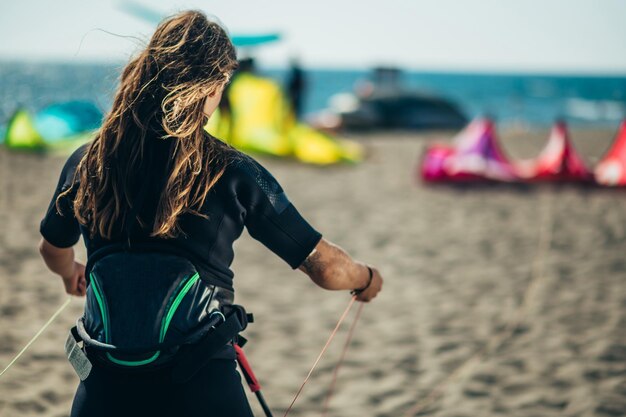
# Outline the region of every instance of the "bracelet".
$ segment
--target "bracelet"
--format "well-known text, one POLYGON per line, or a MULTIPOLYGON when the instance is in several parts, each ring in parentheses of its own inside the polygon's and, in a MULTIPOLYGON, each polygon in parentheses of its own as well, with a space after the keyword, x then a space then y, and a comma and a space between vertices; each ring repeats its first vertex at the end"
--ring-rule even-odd
POLYGON ((368 266, 366 266, 368 270, 369 274, 369 279, 367 285, 364 287, 359 289, 355 289, 351 291, 351 294, 354 295, 358 295, 362 293, 364 291, 368 289, 372 282, 373 278, 373 270, 368 266))

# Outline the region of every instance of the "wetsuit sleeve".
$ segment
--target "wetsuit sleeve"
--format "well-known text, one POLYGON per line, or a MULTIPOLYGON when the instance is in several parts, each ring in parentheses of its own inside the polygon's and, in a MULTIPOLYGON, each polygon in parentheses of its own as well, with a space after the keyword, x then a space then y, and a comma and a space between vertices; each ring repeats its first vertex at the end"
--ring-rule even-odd
POLYGON ((71 198, 63 198, 59 203, 60 213, 56 204, 57 197, 71 186, 74 176, 75 170, 82 157, 85 147, 85 145, 73 153, 66 162, 63 168, 56 188, 45 215, 40 224, 40 233, 48 242, 57 247, 62 248, 70 247, 77 243, 80 237, 80 230, 78 220, 74 217, 71 205, 71 198))
POLYGON ((250 159, 243 163, 239 164, 238 173, 239 178, 237 190, 237 198, 243 208, 244 223, 251 236, 260 242, 290 265, 294 269, 300 266, 305 259, 313 250, 322 237, 300 214, 288 199, 282 188, 276 180, 268 171, 255 161, 250 159))

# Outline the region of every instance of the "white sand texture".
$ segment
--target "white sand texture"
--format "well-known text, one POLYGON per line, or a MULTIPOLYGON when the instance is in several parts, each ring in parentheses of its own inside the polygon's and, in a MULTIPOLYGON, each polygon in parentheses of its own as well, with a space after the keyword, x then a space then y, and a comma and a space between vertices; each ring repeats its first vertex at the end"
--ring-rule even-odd
MULTIPOLYGON (((566 185, 430 187, 416 180, 416 163, 426 141, 439 135, 392 135, 361 137, 370 155, 361 165, 320 168, 272 159, 259 159, 281 183, 295 206, 325 237, 343 247, 356 258, 379 267, 385 279, 384 290, 375 301, 365 306, 339 376, 327 415, 348 417, 425 415, 441 417, 626 416, 626 191, 566 185)), ((302 272, 294 271, 246 234, 237 242, 234 267, 237 301, 255 314, 256 322, 246 331, 248 355, 275 416, 282 416, 350 298, 348 292, 330 292, 317 288, 302 272)), ((4 367, 66 299, 60 280, 46 269, 37 251, 38 226, 58 178, 64 157, 1 152, 0 159, 0 369, 4 367)), ((67 416, 78 381, 62 350, 68 330, 81 313, 83 300, 75 298, 14 366, 0 378, 0 417, 67 416)), ((354 307, 293 409, 290 416, 321 416, 333 369, 356 311, 354 307)), ((544 145, 547 131, 531 133, 509 132, 503 135, 505 149, 515 157, 530 157, 544 145)), ((574 131, 574 142, 589 161, 597 160, 610 141, 612 132, 574 131)), ((257 416, 264 415, 252 394, 249 399, 257 416)))

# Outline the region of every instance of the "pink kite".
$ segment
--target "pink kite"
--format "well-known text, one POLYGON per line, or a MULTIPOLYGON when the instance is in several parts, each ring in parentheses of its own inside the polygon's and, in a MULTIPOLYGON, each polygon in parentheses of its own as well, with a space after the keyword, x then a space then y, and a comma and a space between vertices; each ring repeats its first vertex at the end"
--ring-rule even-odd
POLYGON ((424 181, 431 182, 449 181, 451 179, 444 170, 444 164, 446 160, 454 154, 454 150, 452 147, 445 144, 440 144, 436 143, 428 146, 423 156, 421 164, 421 176, 424 181))
POLYGON ((582 182, 591 181, 593 177, 591 172, 587 167, 584 161, 575 150, 570 140, 566 126, 564 122, 557 122, 553 127, 548 142, 546 146, 536 159, 521 161, 515 163, 515 168, 519 177, 523 180, 530 181, 578 181, 582 182))
POLYGON ((487 119, 479 119, 474 121, 455 137, 453 146, 438 144, 430 145, 424 154, 421 165, 421 173, 423 180, 431 182, 456 182, 490 180, 511 182, 517 180, 515 169, 505 156, 497 142, 493 123, 487 119))
POLYGON ((615 140, 612 146, 597 166, 594 173, 597 184, 608 186, 626 186, 626 120, 622 122, 615 140))

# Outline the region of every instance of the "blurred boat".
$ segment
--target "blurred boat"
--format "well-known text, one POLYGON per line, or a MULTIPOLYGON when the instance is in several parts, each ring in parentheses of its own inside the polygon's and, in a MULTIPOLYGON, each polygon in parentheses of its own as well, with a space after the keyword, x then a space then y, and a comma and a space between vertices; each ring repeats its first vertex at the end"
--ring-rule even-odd
POLYGON ((313 123, 320 128, 329 129, 363 130, 396 129, 420 130, 425 129, 459 129, 466 125, 468 121, 464 114, 460 111, 456 104, 446 99, 407 88, 401 82, 401 71, 396 68, 379 67, 373 70, 373 81, 369 81, 357 87, 355 93, 343 93, 333 96, 329 101, 329 109, 323 111, 313 118, 313 123))

